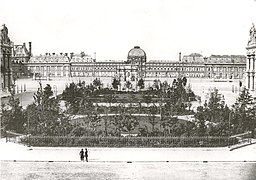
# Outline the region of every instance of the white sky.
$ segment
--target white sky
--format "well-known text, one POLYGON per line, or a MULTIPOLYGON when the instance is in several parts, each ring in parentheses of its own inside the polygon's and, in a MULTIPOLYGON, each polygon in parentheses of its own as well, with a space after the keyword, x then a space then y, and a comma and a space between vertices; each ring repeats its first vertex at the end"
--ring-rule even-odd
POLYGON ((249 30, 254 22, 256 24, 256 0, 0 0, 0 24, 6 24, 9 30, 9 36, 15 44, 21 44, 24 42, 32 41, 32 51, 34 55, 43 54, 47 52, 53 53, 70 52, 78 53, 82 51, 91 55, 96 52, 98 61, 110 59, 117 60, 126 60, 128 51, 136 45, 139 45, 147 54, 148 60, 154 59, 169 60, 178 60, 178 54, 187 55, 191 53, 200 53, 205 56, 213 54, 229 55, 234 54, 247 54, 245 49, 249 36, 249 30))

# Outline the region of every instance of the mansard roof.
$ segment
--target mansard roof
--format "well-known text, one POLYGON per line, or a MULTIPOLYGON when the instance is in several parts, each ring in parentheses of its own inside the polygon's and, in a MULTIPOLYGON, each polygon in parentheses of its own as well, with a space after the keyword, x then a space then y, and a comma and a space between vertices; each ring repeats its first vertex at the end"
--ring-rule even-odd
POLYGON ((209 57, 205 58, 205 63, 246 63, 246 56, 244 55, 212 55, 209 57))
POLYGON ((94 62, 94 60, 90 55, 86 54, 83 52, 76 54, 72 54, 71 60, 69 61, 74 62, 88 62, 89 63, 94 62))
POLYGON ((198 53, 192 53, 189 55, 184 55, 182 59, 182 62, 185 63, 190 63, 194 64, 199 63, 197 64, 202 64, 204 63, 204 59, 202 55, 198 53))
POLYGON ((30 55, 26 47, 25 43, 22 45, 14 45, 13 48, 13 56, 16 57, 25 57, 30 55))
POLYGON ((33 56, 31 57, 29 62, 32 63, 65 63, 69 62, 69 57, 65 54, 58 54, 52 53, 54 54, 46 53, 45 55, 33 56))

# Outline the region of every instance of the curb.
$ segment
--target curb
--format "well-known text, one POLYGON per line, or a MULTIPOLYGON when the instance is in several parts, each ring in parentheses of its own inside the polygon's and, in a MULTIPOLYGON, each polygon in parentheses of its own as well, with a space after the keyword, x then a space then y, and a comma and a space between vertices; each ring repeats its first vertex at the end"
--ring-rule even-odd
POLYGON ((241 148, 251 145, 256 144, 256 142, 250 142, 252 143, 245 144, 231 148, 230 147, 230 151, 231 151, 241 148))

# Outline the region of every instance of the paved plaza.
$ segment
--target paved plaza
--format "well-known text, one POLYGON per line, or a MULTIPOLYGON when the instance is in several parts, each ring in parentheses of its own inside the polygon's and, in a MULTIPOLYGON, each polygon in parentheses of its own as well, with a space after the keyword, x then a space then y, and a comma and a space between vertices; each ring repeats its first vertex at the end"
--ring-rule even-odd
MULTIPOLYGON (((236 99, 239 95, 239 81, 235 80, 231 82, 214 82, 210 79, 189 79, 188 82, 195 94, 201 97, 201 105, 205 100, 209 98, 209 92, 215 88, 218 89, 220 94, 224 95, 224 99, 227 105, 230 106, 234 104, 236 100, 236 99)), ((33 102, 33 96, 34 92, 36 92, 39 86, 39 81, 30 79, 20 79, 16 81, 16 86, 19 87, 19 93, 21 89, 21 87, 26 87, 26 92, 24 92, 16 94, 16 95, 22 102, 22 106, 25 107, 31 103, 33 102)), ((69 78, 65 79, 53 79, 49 81, 40 81, 42 82, 42 86, 45 88, 46 84, 50 84, 53 90, 54 94, 54 95, 59 94, 61 94, 65 88, 69 83, 74 82, 76 83, 80 81, 84 81, 88 84, 92 82, 94 78, 69 78)), ((200 102, 193 102, 191 107, 195 110, 198 105, 199 107, 200 103, 200 102)), ((110 86, 112 81, 108 79, 103 81, 104 82, 106 86, 110 86)), ((166 79, 167 82, 171 84, 173 80, 173 79, 169 78, 171 79, 166 79)), ((4 98, 5 103, 7 98, 4 98)), ((150 85, 150 83, 147 84, 150 85)))
POLYGON ((252 145, 237 149, 233 151, 226 147, 222 148, 93 148, 87 147, 89 151, 89 162, 81 162, 79 158, 79 150, 86 147, 36 147, 28 148, 27 146, 15 144, 10 142, 6 143, 2 139, 0 152, 1 166, 1 179, 40 179, 44 180, 49 179, 112 179, 116 180, 119 179, 175 179, 198 180, 213 179, 254 180, 256 177, 256 145, 252 145))
MULTIPOLYGON (((87 147, 89 150, 89 158, 90 162, 158 162, 182 162, 186 161, 191 162, 204 162, 202 161, 213 162, 217 161, 226 162, 232 161, 243 162, 256 162, 256 144, 251 144, 251 145, 236 149, 231 152, 229 147, 209 148, 142 148, 93 148, 87 147)), ((11 142, 5 143, 3 138, 1 143, 0 156, 0 160, 14 161, 12 160, 21 161, 73 161, 79 161, 79 151, 83 148, 87 148, 85 147, 34 147, 30 148, 26 146, 12 143, 11 142)))

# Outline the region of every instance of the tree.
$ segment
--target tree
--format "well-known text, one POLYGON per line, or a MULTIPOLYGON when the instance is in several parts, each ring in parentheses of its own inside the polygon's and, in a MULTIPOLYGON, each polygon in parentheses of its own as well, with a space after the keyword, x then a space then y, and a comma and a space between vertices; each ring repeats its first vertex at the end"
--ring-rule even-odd
POLYGON ((131 132, 131 131, 135 129, 139 123, 136 117, 131 115, 132 114, 126 114, 122 122, 123 126, 122 124, 123 129, 128 131, 129 135, 131 132))
POLYGON ((165 82, 161 83, 161 87, 159 88, 161 88, 161 92, 163 96, 166 96, 167 91, 170 87, 170 86, 167 81, 163 81, 165 82))
POLYGON ((159 90, 161 85, 161 81, 156 79, 153 81, 153 88, 158 91, 159 90))
POLYGON ((155 104, 154 105, 149 107, 149 112, 148 113, 149 117, 148 115, 149 118, 149 122, 152 126, 152 131, 156 130, 155 129, 156 123, 157 125, 156 116, 155 116, 157 113, 157 108, 155 104))
POLYGON ((254 104, 254 106, 250 108, 250 125, 252 134, 251 137, 254 138, 255 138, 255 133, 256 119, 256 107, 254 104))
POLYGON ((82 96, 83 98, 83 93, 81 88, 73 82, 68 86, 66 87, 62 94, 62 99, 66 101, 66 103, 65 101, 67 107, 68 113, 75 114, 79 111, 80 108, 79 107, 82 96))
POLYGON ((115 128, 115 133, 117 136, 121 136, 121 132, 123 127, 122 119, 122 115, 120 113, 119 115, 115 115, 112 119, 111 117, 111 124, 113 124, 115 128))
MULTIPOLYGON (((30 121, 30 130, 31 134, 36 135, 59 135, 59 132, 57 127, 60 126, 63 116, 60 112, 59 101, 60 100, 56 97, 52 97, 53 93, 50 85, 48 83, 44 89, 43 90, 41 82, 40 84, 39 82, 39 87, 37 92, 34 95, 34 103, 28 106, 26 110, 28 117, 30 121)), ((62 125, 63 126, 66 124, 62 125)))
POLYGON ((141 78, 140 80, 139 78, 138 85, 140 89, 140 90, 145 88, 144 80, 141 78))
POLYGON ((96 108, 96 111, 92 111, 89 115, 88 118, 89 116, 89 125, 92 129, 92 130, 94 133, 94 135, 97 131, 97 129, 100 125, 101 127, 101 118, 98 113, 96 108))
POLYGON ((132 85, 130 81, 126 81, 125 86, 128 90, 129 91, 132 87, 132 85))
POLYGON ((185 86, 186 84, 183 79, 179 78, 175 79, 174 78, 171 89, 172 91, 172 95, 174 96, 173 98, 175 101, 176 103, 178 100, 179 99, 183 100, 182 101, 186 100, 186 91, 185 86))
POLYGON ((112 87, 117 90, 118 90, 119 84, 120 86, 120 81, 115 78, 114 78, 112 83, 112 87))
POLYGON ((206 121, 207 117, 206 116, 205 110, 202 106, 198 106, 200 107, 197 107, 197 114, 196 112, 195 117, 197 121, 196 123, 198 127, 198 133, 197 131, 198 136, 205 136, 207 128, 206 125, 206 121))
POLYGON ((183 77, 181 81, 181 82, 183 85, 185 87, 187 83, 187 78, 185 77, 183 77))
POLYGON ((13 93, 9 98, 9 100, 7 104, 2 104, 2 113, 1 126, 4 130, 8 130, 20 133, 22 133, 25 131, 25 127, 24 126, 26 122, 26 118, 21 105, 19 99, 14 97, 13 93))
POLYGON ((252 126, 254 125, 254 121, 252 117, 253 113, 253 101, 252 97, 247 89, 244 88, 241 92, 234 105, 234 110, 235 116, 233 122, 234 120, 234 124, 236 131, 237 129, 237 133, 241 133, 245 131, 252 130, 252 126))
POLYGON ((100 90, 103 86, 102 82, 101 81, 101 80, 96 78, 95 80, 94 78, 93 85, 97 90, 100 90))
POLYGON ((223 112, 224 105, 224 101, 221 99, 222 95, 218 93, 218 89, 214 89, 214 91, 210 93, 210 97, 208 103, 208 110, 210 111, 208 111, 211 118, 210 122, 222 122, 224 117, 222 116, 223 112))

